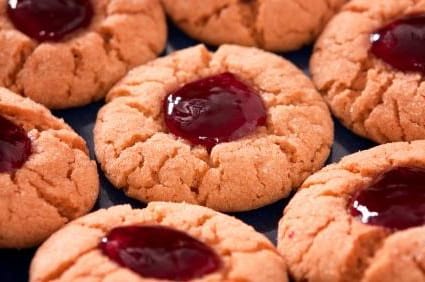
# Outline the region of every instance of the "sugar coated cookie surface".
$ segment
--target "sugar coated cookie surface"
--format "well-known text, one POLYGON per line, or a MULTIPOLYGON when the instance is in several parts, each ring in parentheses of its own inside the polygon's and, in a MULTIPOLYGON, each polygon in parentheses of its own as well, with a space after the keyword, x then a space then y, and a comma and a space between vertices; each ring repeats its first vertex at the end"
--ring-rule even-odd
POLYGON ((425 86, 424 82, 425 66, 425 1, 395 0, 379 0, 375 1, 355 0, 345 6, 340 13, 333 18, 317 42, 311 61, 311 71, 315 84, 326 99, 335 115, 341 120, 344 125, 356 133, 379 143, 425 139, 425 86))
POLYGON ((410 143, 404 142, 386 144, 345 157, 339 163, 330 165, 308 178, 286 208, 278 230, 278 247, 285 259, 290 273, 296 281, 357 281, 372 282, 385 281, 392 282, 400 281, 404 282, 425 281, 424 267, 425 259, 423 252, 425 238, 425 141, 414 141, 410 143))
POLYGON ((109 89, 131 68, 156 57, 164 48, 166 36, 166 26, 164 13, 158 0, 78 0, 62 1, 46 0, 42 1, 32 0, 0 0, 0 85, 32 99, 50 108, 66 108, 84 105, 103 98, 109 89))
POLYGON ((208 44, 217 45, 227 43, 258 47, 272 51, 284 51, 293 50, 312 42, 321 31, 325 24, 332 16, 346 1, 342 0, 261 0, 246 1, 226 0, 162 0, 167 12, 176 24, 192 37, 208 44))
POLYGON ((86 213, 92 208, 97 198, 99 186, 97 170, 95 162, 90 160, 84 140, 80 137, 67 125, 63 121, 56 118, 44 107, 28 99, 17 95, 3 88, 0 88, 0 198, 0 248, 21 248, 33 246, 40 243, 50 235, 69 221, 86 213))
POLYGON ((235 218, 221 214, 207 208, 186 204, 164 203, 158 202, 149 204, 146 209, 133 209, 129 206, 118 206, 96 212, 81 218, 69 224, 46 241, 37 252, 32 262, 30 273, 30 282, 65 281, 173 281, 245 281, 268 282, 288 282, 284 262, 273 245, 265 237, 235 218), (184 277, 190 279, 179 279, 177 275, 192 271, 187 262, 196 257, 198 260, 191 262, 199 267, 194 272, 202 268, 205 272, 184 277), (111 258, 117 247, 121 252, 120 258, 111 258), (213 258, 216 262, 207 266, 203 262, 213 258), (161 237, 161 242, 157 244, 155 237, 161 237), (174 240, 181 242, 170 247, 174 240), (166 280, 156 278, 169 275, 166 280), (112 244, 104 248, 110 241, 112 244), (137 240, 144 237, 143 241, 137 240), (139 273, 150 273, 144 275, 139 273))
POLYGON ((224 45, 216 53, 209 53, 202 45, 180 51, 132 70, 107 96, 109 103, 100 110, 94 130, 96 155, 108 179, 117 187, 124 190, 127 195, 145 202, 154 201, 181 201, 203 205, 222 211, 240 211, 254 209, 274 202, 286 196, 308 176, 322 166, 329 154, 333 138, 333 125, 327 107, 307 77, 293 65, 279 56, 252 48, 224 45))

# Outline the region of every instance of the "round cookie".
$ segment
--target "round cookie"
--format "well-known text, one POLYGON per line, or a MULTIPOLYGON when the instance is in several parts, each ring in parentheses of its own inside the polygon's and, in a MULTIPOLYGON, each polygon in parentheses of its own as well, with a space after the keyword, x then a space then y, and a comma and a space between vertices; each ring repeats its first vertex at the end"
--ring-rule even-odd
POLYGON ((278 249, 283 254, 290 273, 295 281, 361 281, 365 282, 394 281, 425 281, 423 248, 425 241, 425 207, 424 203, 425 193, 425 141, 413 141, 412 143, 402 142, 383 145, 345 157, 339 163, 330 165, 308 178, 286 208, 278 229, 278 249), (416 180, 419 174, 421 181, 416 180))
MULTIPOLYGON (((329 104, 334 115, 348 128, 360 135, 379 143, 416 140, 425 138, 425 90, 423 80, 424 73, 419 71, 403 71, 384 61, 373 52, 372 47, 380 36, 374 33, 397 20, 413 15, 425 13, 425 1, 395 0, 379 0, 375 1, 353 0, 344 7, 341 12, 331 20, 317 42, 311 61, 311 71, 314 82, 329 104)), ((422 27, 413 28, 409 31, 409 26, 404 30, 408 32, 412 31, 411 35, 406 34, 404 38, 419 38, 414 33, 425 34, 425 24, 423 20, 422 27)), ((394 53, 404 43, 401 39, 400 45, 391 47, 394 53)), ((419 53, 413 48, 407 48, 410 54, 419 53)), ((423 39, 415 44, 423 47, 423 39)), ((396 59, 396 55, 392 55, 392 59, 396 59)))
MULTIPOLYGON (((128 205, 112 207, 106 210, 101 210, 81 218, 69 224, 46 241, 38 250, 32 262, 30 272, 30 282, 58 281, 74 281, 78 279, 86 281, 164 281, 151 276, 144 277, 124 266, 120 266, 103 253, 99 245, 116 228, 131 227, 158 226, 170 228, 184 232, 212 250, 217 255, 221 265, 214 271, 189 281, 233 281, 284 282, 288 281, 283 260, 274 247, 264 236, 258 233, 251 227, 234 218, 203 207, 186 204, 166 203, 158 202, 149 204, 146 209, 132 209, 128 205)), ((162 273, 168 269, 168 265, 158 266, 162 273)), ((183 261, 176 261, 176 265, 184 265, 183 261)), ((178 279, 166 279, 166 281, 183 281, 178 279)), ((151 254, 156 251, 152 247, 151 254)), ((159 260, 159 265, 165 262, 159 260)), ((149 260, 149 253, 145 259, 149 260)), ((140 236, 147 234, 142 232, 140 236)), ((134 253, 138 251, 133 248, 134 253)))
POLYGON ((218 0, 203 1, 199 0, 162 0, 168 14, 179 27, 192 37, 208 44, 217 46, 226 43, 257 47, 271 51, 285 51, 294 50, 312 42, 321 31, 326 23, 339 8, 344 4, 347 0, 333 0, 329 1, 321 0, 258 0, 252 1, 218 0))
MULTIPOLYGON (((30 98, 52 109, 66 108, 84 105, 103 98, 112 85, 122 78, 129 69, 156 57, 164 48, 166 37, 166 25, 164 13, 159 0, 73 0, 66 5, 71 8, 77 2, 91 3, 93 10, 93 16, 88 26, 82 27, 67 34, 62 38, 49 40, 38 40, 20 31, 12 21, 6 0, 0 0, 0 85, 30 98)), ((32 2, 35 8, 40 2, 33 0, 19 0, 12 3, 27 2, 21 5, 27 5, 32 2)), ((42 22, 46 18, 50 19, 51 13, 41 11, 42 22)), ((38 23, 31 18, 30 28, 38 27, 38 23)), ((45 5, 53 4, 60 7, 57 1, 44 1, 45 5)), ((35 12, 22 17, 34 16, 35 12)))
POLYGON ((0 159, 0 248, 23 248, 37 245, 66 223, 88 212, 93 206, 97 198, 99 185, 97 170, 95 162, 90 160, 85 142, 67 125, 63 121, 56 118, 44 107, 28 99, 15 94, 0 87, 0 159))
POLYGON ((124 190, 127 195, 145 202, 154 201, 180 201, 207 206, 220 211, 241 211, 254 209, 274 202, 288 195, 292 189, 299 186, 307 176, 322 167, 329 153, 333 138, 333 126, 328 109, 308 78, 293 65, 279 56, 253 48, 225 45, 219 48, 216 53, 211 53, 202 45, 177 52, 134 69, 106 95, 108 103, 100 110, 94 130, 94 138, 96 155, 108 179, 117 187, 124 190), (264 125, 255 127, 251 134, 230 142, 223 142, 209 149, 200 145, 194 145, 187 140, 170 133, 165 124, 163 103, 168 94, 199 79, 213 76, 225 72, 232 73, 258 92, 264 104, 266 117, 264 125))

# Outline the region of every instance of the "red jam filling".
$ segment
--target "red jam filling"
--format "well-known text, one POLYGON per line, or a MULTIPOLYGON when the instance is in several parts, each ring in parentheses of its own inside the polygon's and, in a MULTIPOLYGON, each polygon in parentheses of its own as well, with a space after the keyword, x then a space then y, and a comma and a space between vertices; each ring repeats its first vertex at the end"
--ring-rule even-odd
POLYGON ((196 145, 202 145, 210 149, 219 143, 233 141, 243 137, 255 131, 256 127, 266 125, 267 115, 266 109, 261 98, 256 91, 237 78, 236 76, 230 73, 224 73, 218 75, 212 76, 184 85, 183 87, 167 96, 164 102, 165 123, 171 133, 177 136, 185 139, 196 145))
POLYGON ((1 116, 0 117, 0 173, 7 173, 12 172, 22 167, 27 160, 31 154, 31 141, 26 132, 23 128, 17 125, 12 122, 1 116))
POLYGON ((166 227, 160 226, 128 226, 115 228, 103 238, 99 246, 103 254, 121 266, 128 268, 145 278, 164 279, 175 281, 186 281, 199 278, 212 273, 220 269, 222 264, 220 259, 213 249, 194 238, 180 231, 166 227))
POLYGON ((373 33, 371 37, 372 44, 371 51, 374 55, 397 69, 404 71, 416 71, 424 73, 425 71, 425 15, 418 15, 394 21, 373 33))
POLYGON ((58 41, 68 34, 80 28, 87 27, 91 22, 93 15, 93 8, 90 0, 8 0, 7 11, 9 18, 16 28, 33 39, 40 41, 58 41))
POLYGON ((363 223, 382 226, 394 230, 401 230, 413 227, 421 226, 425 224, 425 169, 421 168, 403 167, 397 167, 378 176, 372 184, 364 189, 359 190, 353 197, 350 204, 350 211, 352 216, 359 217, 363 223))

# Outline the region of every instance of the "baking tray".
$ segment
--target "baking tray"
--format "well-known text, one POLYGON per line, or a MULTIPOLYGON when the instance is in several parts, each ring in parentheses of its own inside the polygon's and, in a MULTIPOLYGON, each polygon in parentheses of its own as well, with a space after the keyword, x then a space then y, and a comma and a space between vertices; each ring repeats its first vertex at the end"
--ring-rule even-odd
MULTIPOLYGON (((28 272, 30 263, 36 249, 29 249, 25 250, 0 250, 0 282, 23 282, 28 281, 28 272)), ((287 199, 254 211, 241 213, 233 213, 232 215, 251 225, 258 231, 262 233, 276 244, 277 225, 288 199, 287 199)), ((85 107, 61 111, 55 111, 54 114, 63 119, 70 125, 86 140, 90 150, 91 157, 94 159, 93 138, 92 132, 97 113, 104 102, 98 102, 85 107)), ((372 147, 374 144, 353 134, 346 129, 339 123, 335 120, 335 141, 332 148, 332 151, 327 163, 331 163, 339 161, 345 155, 372 147)), ((94 209, 104 208, 125 203, 130 204, 134 207, 144 207, 144 205, 125 196, 122 191, 115 189, 108 181, 99 168, 101 190, 99 198, 94 209)), ((195 45, 199 43, 187 37, 169 22, 169 38, 164 55, 176 50, 195 45)), ((298 51, 282 54, 282 56, 291 61, 308 74, 308 65, 312 49, 311 45, 298 51)))

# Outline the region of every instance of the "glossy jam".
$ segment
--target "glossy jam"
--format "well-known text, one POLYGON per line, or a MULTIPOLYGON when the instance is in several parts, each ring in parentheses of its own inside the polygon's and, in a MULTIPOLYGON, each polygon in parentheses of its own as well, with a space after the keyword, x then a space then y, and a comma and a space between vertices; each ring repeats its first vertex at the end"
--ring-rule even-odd
POLYGON ((417 15, 395 21, 374 32, 371 37, 372 44, 371 51, 374 55, 397 69, 404 71, 416 71, 425 73, 425 14, 423 15, 417 15))
POLYGON ((230 73, 225 73, 218 75, 209 77, 187 84, 175 92, 166 97, 164 104, 165 122, 170 132, 189 141, 193 144, 202 145, 210 149, 217 144, 236 140, 254 132, 257 126, 265 125, 267 117, 266 110, 261 98, 256 91, 237 78, 236 76, 230 73))
POLYGON ((350 210, 352 215, 360 218, 363 223, 382 226, 394 230, 401 230, 413 227, 420 226, 425 224, 425 169, 421 168, 405 167, 397 167, 380 175, 370 186, 360 190, 354 195, 350 204, 350 210))
POLYGON ((93 15, 93 8, 90 0, 8 0, 7 11, 9 18, 16 28, 33 39, 40 41, 57 41, 77 29, 87 27, 91 22, 93 15))
POLYGON ((16 125, 12 122, 1 116, 0 117, 0 173, 7 173, 12 172, 17 169, 21 168, 27 160, 31 154, 31 141, 22 127, 16 125))
POLYGON ((217 254, 208 246, 183 232, 170 228, 159 226, 127 226, 113 229, 107 236, 103 238, 99 246, 103 254, 120 265, 128 268, 139 274, 144 278, 165 279, 175 281, 185 281, 195 279, 214 272, 221 268, 221 261, 217 254))

